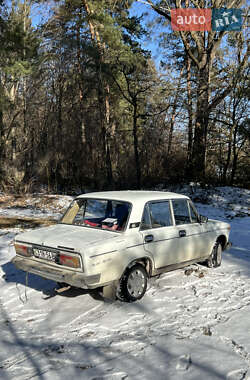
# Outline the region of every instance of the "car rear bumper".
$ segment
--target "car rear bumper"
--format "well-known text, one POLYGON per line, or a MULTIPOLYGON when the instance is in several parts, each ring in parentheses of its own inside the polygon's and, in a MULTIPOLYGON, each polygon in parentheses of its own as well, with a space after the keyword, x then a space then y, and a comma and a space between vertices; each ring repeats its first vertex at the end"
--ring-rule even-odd
POLYGON ((12 263, 18 268, 26 272, 32 273, 40 276, 44 278, 52 280, 56 282, 61 282, 66 283, 73 286, 85 289, 92 289, 96 288, 100 286, 99 281, 100 283, 100 274, 93 275, 91 276, 87 276, 80 272, 75 272, 71 270, 64 269, 58 268, 54 268, 48 265, 28 259, 23 257, 16 256, 12 259, 12 263))

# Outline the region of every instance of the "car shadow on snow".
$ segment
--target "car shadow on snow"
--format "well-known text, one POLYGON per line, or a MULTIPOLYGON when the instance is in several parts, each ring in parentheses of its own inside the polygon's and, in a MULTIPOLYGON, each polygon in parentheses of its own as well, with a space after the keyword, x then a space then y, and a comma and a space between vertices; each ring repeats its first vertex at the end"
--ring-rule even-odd
POLYGON ((16 283, 16 286, 21 285, 25 287, 33 289, 43 293, 45 300, 57 296, 72 298, 85 294, 89 295, 96 300, 104 301, 105 300, 102 296, 100 289, 87 290, 79 288, 71 287, 67 290, 60 292, 56 292, 62 286, 51 280, 45 279, 41 277, 31 273, 27 273, 23 271, 16 268, 10 261, 5 264, 1 266, 4 273, 2 277, 7 283, 16 283))

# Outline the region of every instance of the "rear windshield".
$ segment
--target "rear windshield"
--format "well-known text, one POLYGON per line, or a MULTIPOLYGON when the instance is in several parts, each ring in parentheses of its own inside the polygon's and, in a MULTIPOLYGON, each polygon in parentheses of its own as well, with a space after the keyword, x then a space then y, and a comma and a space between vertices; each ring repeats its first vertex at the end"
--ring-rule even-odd
POLYGON ((114 231, 123 231, 126 227, 131 207, 130 203, 124 202, 111 200, 95 199, 77 199, 72 202, 62 219, 60 223, 63 223, 94 228, 99 228, 114 231))

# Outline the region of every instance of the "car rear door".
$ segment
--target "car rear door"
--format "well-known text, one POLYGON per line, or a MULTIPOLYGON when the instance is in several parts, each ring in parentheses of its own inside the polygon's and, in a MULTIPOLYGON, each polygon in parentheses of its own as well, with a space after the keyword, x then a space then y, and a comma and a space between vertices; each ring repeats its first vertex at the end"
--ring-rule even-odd
POLYGON ((161 268, 175 263, 182 260, 177 253, 179 235, 174 225, 172 215, 171 206, 169 201, 154 201, 148 203, 145 207, 141 227, 141 232, 143 237, 144 247, 145 251, 153 257, 155 265, 155 268, 161 268))
POLYGON ((206 250, 206 246, 202 239, 203 229, 198 220, 198 216, 193 209, 187 198, 168 201, 162 201, 150 202, 145 206, 141 228, 141 232, 143 236, 144 249, 153 256, 156 268, 160 268, 171 265, 187 262, 205 255, 206 250))

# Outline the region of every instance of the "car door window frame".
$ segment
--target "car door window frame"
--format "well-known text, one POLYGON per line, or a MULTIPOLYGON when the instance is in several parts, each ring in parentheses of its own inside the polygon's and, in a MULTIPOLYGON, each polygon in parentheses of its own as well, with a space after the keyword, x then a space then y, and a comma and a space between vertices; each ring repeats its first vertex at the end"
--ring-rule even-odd
POLYGON ((189 200, 188 199, 188 204, 190 216, 191 222, 192 224, 197 223, 199 223, 199 215, 193 203, 189 200), (191 212, 193 211, 194 216, 195 214, 196 219, 194 222, 192 216, 191 212))
POLYGON ((175 227, 176 226, 187 225, 192 224, 199 223, 199 215, 193 204, 189 199, 183 198, 179 198, 177 199, 171 199, 171 203, 173 219, 175 227), (175 216, 173 202, 174 202, 178 201, 186 201, 189 218, 189 222, 187 221, 182 222, 184 223, 176 224, 176 218, 175 216), (191 212, 191 209, 197 218, 194 220, 193 220, 191 212))
POLYGON ((169 200, 164 200, 154 201, 154 200, 146 203, 143 210, 141 222, 140 226, 140 230, 142 231, 150 229, 151 230, 159 228, 167 227, 171 227, 174 226, 173 212, 172 209, 171 201, 169 200), (170 225, 162 225, 156 226, 154 227, 152 223, 152 216, 150 212, 150 206, 151 204, 155 204, 159 203, 168 203, 169 215, 171 223, 170 225), (143 227, 143 221, 144 213, 147 212, 148 214, 149 222, 148 227, 143 227))
POLYGON ((140 230, 142 231, 150 229, 152 229, 152 225, 149 211, 148 204, 149 202, 145 204, 144 207, 141 220, 140 226, 140 230), (147 217, 149 222, 149 224, 144 223, 143 225, 143 221, 145 212, 147 213, 147 217))
POLYGON ((150 230, 158 228, 166 227, 179 226, 187 224, 192 224, 199 223, 199 215, 195 207, 192 202, 188 199, 184 198, 175 198, 177 199, 159 200, 160 201, 155 200, 147 202, 144 207, 141 221, 140 226, 140 230, 142 231, 151 229, 150 230), (164 203, 162 202, 167 202, 169 206, 169 213, 171 218, 172 224, 168 226, 161 226, 153 227, 152 225, 152 221, 149 208, 149 205, 155 203, 164 203), (188 213, 190 222, 183 222, 183 224, 176 224, 176 221, 174 212, 173 201, 180 201, 178 200, 186 201, 187 205, 188 213), (148 214, 149 222, 148 226, 143 227, 143 217, 145 212, 149 213, 148 214), (194 219, 193 221, 192 214, 192 210, 196 217, 195 221, 194 219))

